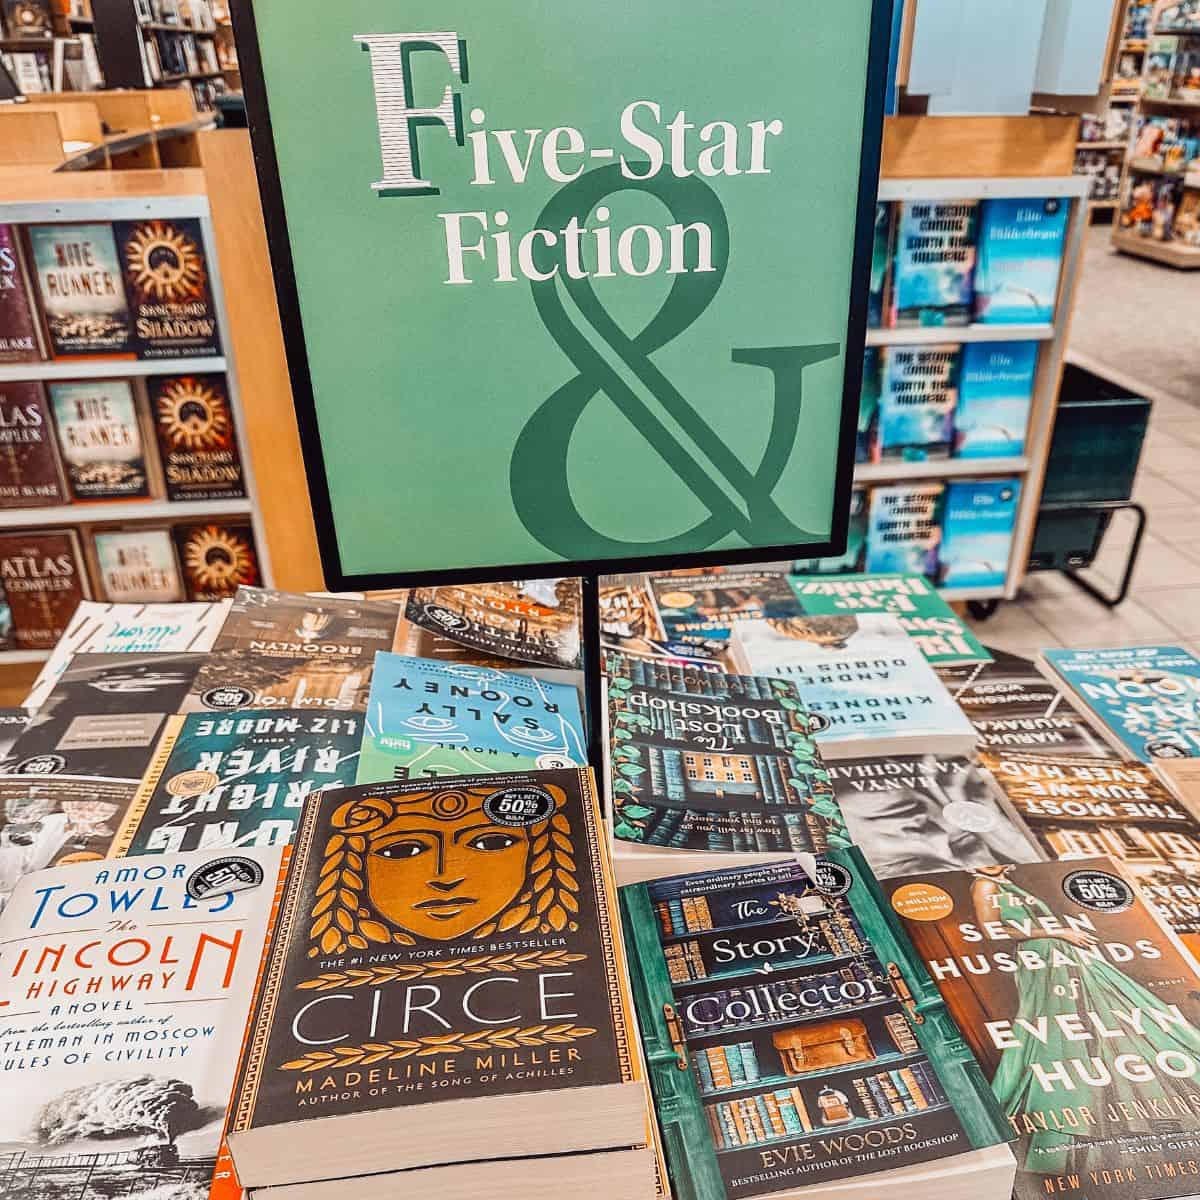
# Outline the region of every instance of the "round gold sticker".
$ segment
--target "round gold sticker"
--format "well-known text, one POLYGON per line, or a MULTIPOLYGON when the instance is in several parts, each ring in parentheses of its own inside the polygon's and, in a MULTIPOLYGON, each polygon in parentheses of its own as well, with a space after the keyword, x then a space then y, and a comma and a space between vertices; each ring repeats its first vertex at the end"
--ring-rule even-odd
POLYGON ((173 796, 184 797, 199 795, 213 789, 221 780, 215 772, 200 770, 190 770, 175 775, 167 781, 165 787, 167 792, 173 796))
POLYGON ((933 885, 924 883, 914 883, 898 888, 891 898, 893 909, 904 918, 930 922, 941 920, 953 911, 954 903, 952 897, 943 889, 933 885))
POLYGON ((669 608, 688 608, 695 602, 695 596, 691 593, 684 591, 664 593, 660 598, 661 604, 669 608))

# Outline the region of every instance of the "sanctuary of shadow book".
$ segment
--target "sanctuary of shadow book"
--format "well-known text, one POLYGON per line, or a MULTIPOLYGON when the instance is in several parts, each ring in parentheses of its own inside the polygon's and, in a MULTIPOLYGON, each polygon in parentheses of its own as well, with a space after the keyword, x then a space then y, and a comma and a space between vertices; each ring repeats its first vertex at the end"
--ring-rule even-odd
POLYGON ((222 373, 152 377, 147 381, 151 411, 163 469, 167 497, 171 500, 207 500, 245 497, 246 491, 226 378, 222 373))

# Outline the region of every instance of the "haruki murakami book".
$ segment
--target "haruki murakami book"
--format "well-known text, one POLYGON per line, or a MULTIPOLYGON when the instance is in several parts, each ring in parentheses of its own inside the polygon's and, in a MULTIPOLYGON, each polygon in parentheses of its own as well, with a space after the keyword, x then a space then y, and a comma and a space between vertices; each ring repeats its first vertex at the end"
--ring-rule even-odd
POLYGON ((150 495, 150 484, 140 416, 131 383, 127 380, 85 380, 48 384, 63 463, 72 495, 77 500, 146 498, 150 495))
POLYGON ((151 410, 161 458, 167 497, 171 500, 207 500, 245 497, 246 492, 233 417, 224 374, 153 376, 147 381, 151 410))
POLYGON ((16 227, 8 224, 0 224, 0 363, 17 363, 38 362, 42 357, 36 315, 28 291, 16 227))
POLYGON ((67 502, 68 496, 64 485, 54 432, 54 425, 42 385, 38 382, 0 382, 0 502, 7 508, 50 507, 67 502))

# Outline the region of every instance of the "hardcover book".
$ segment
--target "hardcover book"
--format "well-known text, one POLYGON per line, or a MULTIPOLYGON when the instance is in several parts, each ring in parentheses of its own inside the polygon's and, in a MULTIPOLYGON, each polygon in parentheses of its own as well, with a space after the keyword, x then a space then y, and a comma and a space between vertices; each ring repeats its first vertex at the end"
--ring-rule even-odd
POLYGON ((100 588, 106 601, 138 604, 167 603, 184 600, 184 589, 169 529, 140 528, 93 533, 100 588))
POLYGON ((1065 860, 1106 855, 1118 861, 1147 904, 1154 908, 1194 952, 1200 951, 1200 827, 1194 814, 1167 792, 1146 765, 1112 759, 1030 758, 1003 754, 983 756, 1019 815, 1050 859, 1065 860))
POLYGON ((796 607, 784 573, 765 569, 731 569, 707 574, 666 574, 649 576, 649 585, 659 618, 668 638, 683 643, 726 642, 734 625, 745 620, 758 620, 765 616, 787 617, 795 613, 796 607))
POLYGON ((855 459, 856 463, 864 463, 872 461, 875 455, 879 431, 879 412, 883 367, 883 356, 881 348, 868 346, 864 351, 864 357, 857 426, 855 459))
POLYGON ((1016 1200, 1033 1200, 1052 1194, 1072 1200, 1144 1200, 1193 1195, 1196 1183, 1185 1163, 1200 1154, 1200 1118, 1195 1100, 1200 1041, 1194 996, 1200 985, 1196 965, 1109 858, 1091 858, 1065 862, 1022 864, 890 880, 883 886, 985 1073, 1017 1139, 1016 1200))
POLYGON ((885 202, 876 202, 872 248, 870 284, 868 299, 868 328, 877 328, 883 325, 886 308, 886 292, 888 272, 891 256, 892 213, 891 205, 885 202))
POLYGON ((581 584, 579 578, 563 577, 472 585, 441 585, 411 590, 405 609, 405 619, 417 626, 442 635, 466 647, 498 658, 561 669, 581 669, 582 665, 581 584))
POLYGON ((316 709, 341 712, 364 711, 367 702, 371 670, 369 661, 333 656, 302 654, 287 657, 264 654, 244 649, 234 649, 208 655, 191 691, 181 705, 184 712, 228 713, 247 708, 316 709))
POLYGON ((890 614, 896 617, 904 631, 931 664, 937 666, 990 661, 991 656, 925 577, 912 574, 858 574, 815 579, 792 577, 789 581, 802 613, 813 617, 872 612, 890 614))
POLYGON ((578 693, 574 687, 502 670, 381 653, 376 655, 357 776, 359 783, 586 765, 587 753, 578 693))
POLYGON ((1036 341, 997 343, 977 342, 964 345, 955 425, 955 457, 984 458, 1018 456, 1023 454, 1035 380, 1039 346, 1036 341))
POLYGON ((438 1164, 641 1145, 646 1141, 646 1104, 619 947, 613 944, 617 919, 590 770, 565 769, 531 774, 466 776, 447 781, 413 780, 325 791, 305 805, 250 1027, 254 1030, 234 1094, 228 1142, 242 1186, 255 1188, 438 1164))
POLYGON ((29 298, 16 226, 0 223, 0 363, 20 363, 39 362, 42 357, 35 312, 29 298))
POLYGON ((972 754, 976 740, 974 731, 916 645, 907 636, 896 617, 883 613, 844 614, 741 623, 734 636, 733 655, 738 668, 748 674, 777 676, 793 682, 805 707, 814 714, 813 732, 825 759, 908 753, 972 754))
POLYGON ((950 480, 946 487, 944 518, 940 552, 939 581, 945 588, 980 589, 1004 588, 1006 582, 1022 481, 1016 478, 993 480, 950 480))
POLYGON ((11 613, 15 646, 22 649, 49 650, 58 641, 79 603, 87 594, 86 573, 78 537, 73 529, 27 530, 0 534, 0 578, 11 613))
POLYGON ((958 379, 960 348, 957 344, 909 347, 890 347, 884 352, 875 456, 878 461, 896 460, 913 461, 948 457, 953 449, 955 412, 958 400, 958 379))
POLYGON ((138 410, 129 380, 86 380, 48 384, 62 458, 71 492, 76 500, 145 498, 150 495, 150 484, 138 410))
POLYGON ((42 385, 36 382, 0 383, 0 502, 6 508, 54 506, 68 502, 53 431, 53 423, 42 385))
POLYGON ((157 359, 219 355, 221 347, 200 221, 192 217, 114 223, 133 326, 133 341, 140 359, 157 359))
POLYGON ((31 225, 25 227, 29 242, 31 271, 35 280, 52 355, 61 357, 95 354, 129 354, 132 350, 132 330, 112 228, 109 224, 91 223, 64 225, 31 225))
MULTIPOLYGON (((833 851, 815 864, 812 878, 798 861, 657 880, 621 888, 621 907, 634 996, 674 1194, 687 1200, 734 1200, 759 1195, 808 1197, 825 1183, 899 1169, 947 1157, 967 1173, 971 1155, 1011 1137, 975 1061, 857 849, 833 851)), ((972 1196, 1007 1197, 1014 1164, 1005 1152, 993 1177, 973 1182, 972 1196)), ((863 1195, 887 1195, 888 1176, 881 1173, 863 1195)))
POLYGON ((1043 856, 1020 823, 990 772, 970 758, 928 754, 849 759, 829 764, 829 774, 851 841, 860 848, 877 878, 1042 860, 1043 856))
POLYGON ((171 717, 112 846, 113 856, 168 853, 222 847, 270 846, 290 843, 303 808, 321 790, 353 783, 362 731, 362 716, 352 713, 324 713, 299 710, 244 710, 225 716, 198 714, 171 717))
POLYGON ((899 207, 891 289, 892 326, 963 326, 970 321, 976 258, 976 231, 978 200, 941 201, 904 201, 899 207))
POLYGON ((936 579, 939 567, 939 547, 941 540, 941 512, 944 500, 945 485, 941 483, 917 483, 872 488, 870 495, 870 508, 866 542, 865 569, 870 572, 917 574, 936 579))
POLYGON ((686 671, 655 661, 609 652, 605 657, 608 708, 606 758, 616 851, 630 848, 771 854, 818 851, 847 843, 826 771, 809 730, 812 721, 792 684, 783 680, 686 671))
POLYGON ((1062 198, 1041 199, 984 199, 980 218, 978 264, 975 275, 975 320, 983 324, 1044 323, 1053 322, 1068 219, 1071 209, 1070 201, 1062 198))
POLYGON ((89 1196, 205 1196, 216 1159, 243 1029, 276 887, 280 858, 278 848, 238 852, 198 852, 139 862, 77 862, 22 878, 0 918, 0 937, 10 950, 0 970, 0 1038, 6 1045, 6 1081, 0 1092, 0 1140, 5 1148, 9 1187, 19 1179, 31 1195, 57 1200, 89 1196), (60 1028, 58 1036, 33 1031, 60 1028))
POLYGON ((259 586, 261 579, 253 530, 249 523, 206 523, 176 526, 174 532, 189 601, 222 601, 233 596, 240 586, 259 586))
POLYGON ((171 500, 203 500, 241 498, 247 496, 225 375, 213 374, 153 377, 148 382, 150 402, 164 475, 167 498, 171 500))
POLYGON ((1148 762, 1158 759, 1200 757, 1200 661, 1190 651, 1178 646, 1141 646, 1090 650, 1044 650, 1042 660, 1078 701, 1099 733, 1120 753, 1148 762))
POLYGON ((854 487, 851 492, 846 552, 842 555, 822 558, 796 560, 792 567, 793 572, 799 574, 834 574, 863 570, 867 551, 869 500, 868 490, 862 487, 854 487))

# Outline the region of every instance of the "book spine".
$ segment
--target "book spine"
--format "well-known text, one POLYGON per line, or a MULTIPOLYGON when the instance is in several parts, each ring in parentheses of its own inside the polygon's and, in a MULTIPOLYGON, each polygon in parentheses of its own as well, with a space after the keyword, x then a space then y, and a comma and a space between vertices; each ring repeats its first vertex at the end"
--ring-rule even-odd
POLYGON ((877 1119, 880 1114, 874 1099, 871 1094, 865 1080, 860 1077, 854 1080, 854 1087, 866 1116, 870 1119, 877 1119))
POLYGON ((676 932, 672 918, 670 907, 666 901, 661 901, 656 904, 656 910, 663 933, 669 936, 676 932))
POLYGON ((789 1134, 798 1134, 804 1132, 804 1128, 797 1113, 795 1104, 790 1092, 786 1090, 781 1090, 774 1093, 778 1108, 785 1127, 785 1131, 789 1134))
POLYGON ((906 1067, 892 1072, 894 1076, 898 1076, 905 1086, 909 1096, 918 1111, 929 1107, 929 1100, 911 1068, 906 1067))
POLYGON ((725 1132, 716 1106, 705 1107, 705 1113, 710 1127, 710 1131, 715 1147, 724 1148, 728 1145, 725 1132))
POLYGON ((793 1104, 804 1133, 813 1131, 813 1125, 801 1092, 798 1087, 793 1087, 790 1091, 793 1104))
POLYGON ((684 915, 684 910, 681 901, 677 899, 670 899, 669 904, 670 915, 672 926, 672 933, 677 934, 687 932, 688 928, 684 915))
POLYGON ((761 1140, 765 1140, 776 1136, 776 1131, 771 1119, 770 1110, 766 1102, 766 1097, 763 1093, 753 1097, 753 1104, 759 1122, 755 1129, 762 1128, 761 1140))
POLYGON ((700 1080, 701 1090, 710 1093, 715 1090, 714 1077, 707 1056, 704 1052, 695 1052, 692 1056, 693 1067, 700 1080))
POLYGON ((877 1115, 881 1116, 892 1115, 892 1107, 879 1082, 875 1076, 865 1076, 864 1081, 877 1109, 877 1115))
POLYGON ((751 1128, 746 1119, 742 1101, 732 1101, 724 1105, 732 1117, 737 1137, 737 1144, 742 1145, 748 1144, 753 1140, 751 1128))
POLYGON ((767 1126, 764 1122, 757 1105, 754 1100, 745 1099, 739 1102, 743 1109, 744 1118, 750 1130, 753 1141, 763 1141, 768 1137, 767 1126))
POLYGON ((729 1045, 720 1048, 728 1067, 728 1072, 733 1084, 737 1085, 747 1082, 747 1077, 738 1045, 729 1045))
POLYGON ((779 1103, 773 1092, 766 1092, 759 1099, 764 1104, 768 1116, 769 1126, 774 1136, 785 1136, 789 1131, 784 1121, 779 1103))
POLYGON ((903 1054, 913 1053, 919 1049, 919 1045, 906 1018, 901 1013, 886 1014, 885 1023, 889 1033, 898 1051, 903 1054))
POLYGON ((737 1044, 744 1072, 748 1082, 756 1082, 761 1078, 761 1074, 754 1045, 751 1041, 737 1044))
POLYGON ((697 903, 700 916, 700 925, 697 927, 701 930, 709 930, 713 928, 714 924, 707 897, 702 896, 697 898, 697 903))
POLYGON ((887 1102, 888 1107, 893 1114, 903 1114, 907 1111, 888 1073, 880 1072, 874 1076, 887 1102))
POLYGON ((916 1112, 918 1107, 899 1071, 895 1070, 888 1070, 887 1075, 896 1091, 899 1101, 906 1112, 916 1112))
POLYGON ((709 1067, 710 1074, 713 1081, 713 1086, 717 1089, 732 1087, 732 1081, 722 1048, 716 1047, 704 1050, 704 1055, 709 1067))

